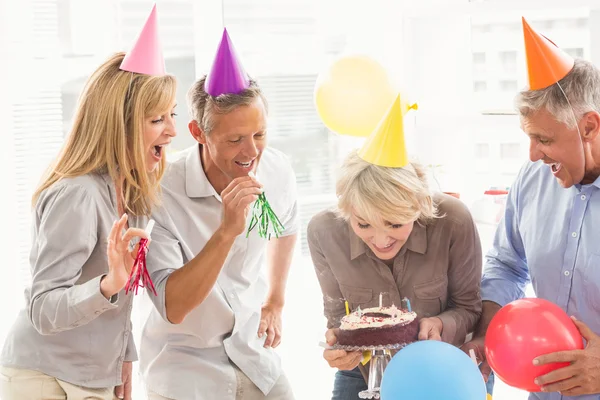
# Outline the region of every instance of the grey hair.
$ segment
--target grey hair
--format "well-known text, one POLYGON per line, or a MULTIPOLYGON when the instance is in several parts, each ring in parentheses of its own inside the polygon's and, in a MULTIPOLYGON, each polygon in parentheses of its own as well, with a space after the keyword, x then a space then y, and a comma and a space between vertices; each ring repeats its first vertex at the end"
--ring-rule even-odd
POLYGON ((575 128, 579 119, 592 110, 600 113, 600 70, 587 60, 576 59, 572 70, 556 84, 540 90, 523 90, 516 96, 515 103, 521 117, 525 117, 544 108, 558 121, 563 123, 571 129, 575 128))
POLYGON ((189 112, 192 117, 205 134, 209 134, 214 128, 214 115, 220 115, 229 113, 238 107, 251 105, 257 98, 261 99, 264 105, 266 111, 268 111, 268 106, 266 98, 255 80, 250 79, 250 84, 248 88, 239 93, 224 94, 214 97, 208 94, 205 90, 205 85, 206 75, 195 82, 189 90, 187 95, 189 112))

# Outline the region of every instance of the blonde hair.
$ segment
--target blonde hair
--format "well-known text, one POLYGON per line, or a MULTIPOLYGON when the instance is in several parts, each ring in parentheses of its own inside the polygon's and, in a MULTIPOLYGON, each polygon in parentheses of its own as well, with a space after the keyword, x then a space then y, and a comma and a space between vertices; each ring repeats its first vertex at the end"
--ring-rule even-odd
POLYGON ((266 112, 268 112, 268 104, 265 96, 257 82, 251 79, 249 87, 239 93, 230 93, 222 94, 216 97, 209 95, 205 90, 206 75, 194 83, 188 92, 188 103, 189 113, 202 131, 207 135, 214 129, 214 115, 220 115, 227 114, 240 106, 249 106, 259 97, 262 101, 266 112))
POLYGON ((338 214, 347 221, 354 212, 374 226, 384 227, 386 222, 405 224, 415 221, 424 224, 437 217, 437 208, 433 201, 428 185, 425 171, 418 163, 412 162, 401 168, 393 168, 377 166, 367 162, 360 158, 357 152, 353 150, 345 160, 341 168, 341 172, 336 185, 336 192, 338 199, 338 214))
POLYGON ((565 124, 571 129, 575 128, 578 121, 585 114, 591 111, 600 112, 600 70, 590 62, 582 59, 576 59, 573 69, 562 79, 558 83, 539 90, 523 90, 516 96, 515 103, 521 117, 527 118, 532 113, 544 108, 558 121, 565 124))
POLYGON ((87 82, 79 101, 78 107, 71 130, 66 142, 57 158, 47 171, 33 197, 34 206, 42 191, 63 179, 94 173, 108 173, 114 182, 124 179, 121 194, 125 210, 136 215, 149 215, 153 207, 159 203, 160 181, 166 165, 165 157, 152 173, 147 171, 143 137, 144 119, 152 115, 161 115, 172 108, 175 99, 177 82, 174 76, 152 76, 124 71, 119 69, 125 53, 117 53, 104 62, 91 76, 87 82))

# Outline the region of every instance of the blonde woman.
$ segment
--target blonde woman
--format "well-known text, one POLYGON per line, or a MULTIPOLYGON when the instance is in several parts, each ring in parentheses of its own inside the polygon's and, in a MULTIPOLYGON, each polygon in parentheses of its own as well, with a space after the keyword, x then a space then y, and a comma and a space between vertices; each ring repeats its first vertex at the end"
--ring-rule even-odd
POLYGON ((143 230, 151 210, 159 199, 159 183, 166 163, 163 149, 175 135, 174 116, 176 81, 172 76, 152 76, 123 71, 120 66, 125 54, 120 53, 111 57, 92 74, 81 97, 73 127, 64 147, 33 196, 33 242, 30 255, 32 283, 26 290, 26 308, 20 312, 5 342, 1 357, 0 380, 0 396, 2 400, 97 399, 130 398, 131 363, 137 360, 136 348, 132 339, 130 316, 133 295, 123 292, 134 260, 128 248, 131 239, 146 236, 143 230))
MULTIPOLYGON (((308 225, 308 240, 310 251, 323 294, 325 315, 328 321, 327 342, 331 345, 336 344, 336 331, 345 312, 344 301, 348 301, 350 309, 373 307, 378 306, 381 292, 384 305, 400 305, 404 296, 410 300, 412 308, 420 318, 419 339, 441 340, 460 346, 477 323, 481 311, 480 286, 482 259, 480 240, 470 213, 460 201, 448 195, 430 193, 423 168, 414 162, 400 168, 382 167, 366 162, 354 152, 345 160, 337 183, 338 209, 321 212, 314 216, 308 225)), ((367 369, 360 365, 362 353, 339 350, 324 350, 324 357, 331 367, 340 369, 336 374, 333 393, 333 400, 358 399, 358 392, 368 389, 365 379, 367 369)))

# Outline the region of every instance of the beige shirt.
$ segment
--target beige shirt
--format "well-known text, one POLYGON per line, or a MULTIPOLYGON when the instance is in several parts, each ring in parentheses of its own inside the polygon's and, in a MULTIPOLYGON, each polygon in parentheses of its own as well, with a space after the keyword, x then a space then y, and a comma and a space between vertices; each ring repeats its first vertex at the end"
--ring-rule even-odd
MULTIPOLYGON (((137 355, 131 331, 132 294, 127 295, 122 291, 108 300, 100 293, 100 279, 108 272, 107 251, 107 239, 114 222, 119 218, 113 182, 108 175, 89 174, 83 176, 61 180, 42 192, 33 213, 33 237, 30 258, 32 284, 25 290, 26 308, 20 312, 5 341, 0 362, 3 366, 36 370, 70 383, 91 388, 107 388, 120 384, 123 361, 136 361, 137 355)), ((130 217, 129 227, 144 227, 148 219, 130 217)))
POLYGON ((457 345, 463 344, 467 334, 473 330, 481 313, 480 283, 482 271, 482 255, 480 241, 475 225, 468 210, 462 202, 450 196, 436 193, 434 200, 443 218, 436 219, 424 227, 416 223, 406 243, 396 256, 392 268, 376 257, 370 249, 353 231, 349 224, 338 216, 333 210, 321 212, 313 217, 308 226, 308 242, 315 269, 323 292, 324 310, 330 328, 338 327, 340 320, 345 314, 344 300, 348 301, 351 310, 378 306, 381 292, 384 306, 399 305, 404 297, 409 298, 412 309, 420 318, 438 316, 443 322, 442 340, 457 345))
MULTIPOLYGON (((159 296, 149 295, 154 304, 143 330, 140 348, 140 367, 148 389, 164 397, 180 400, 235 400, 238 383, 232 362, 236 364, 264 394, 269 393, 281 375, 281 361, 273 348, 264 348, 265 335, 257 337, 262 303, 266 299, 268 286, 266 281, 265 252, 268 241, 259 237, 255 228, 247 238, 245 233, 238 236, 225 261, 216 283, 204 301, 187 315, 181 324, 172 324, 167 320, 165 302, 165 287, 170 274, 194 258, 203 248, 220 225, 222 218, 221 198, 207 179, 202 167, 199 146, 195 145, 181 153, 180 157, 169 165, 161 184, 163 188, 163 206, 152 215, 156 222, 148 255, 148 268, 159 296)), ((263 185, 267 199, 284 226, 283 236, 292 235, 298 231, 298 213, 296 199, 296 182, 291 165, 286 156, 268 147, 263 153, 257 169, 257 177, 263 185)))

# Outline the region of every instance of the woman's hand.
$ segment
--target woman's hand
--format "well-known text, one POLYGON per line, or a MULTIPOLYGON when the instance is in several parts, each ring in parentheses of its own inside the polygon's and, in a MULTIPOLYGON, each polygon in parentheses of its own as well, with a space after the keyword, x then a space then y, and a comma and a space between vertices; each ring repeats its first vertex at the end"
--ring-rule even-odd
POLYGON ((441 341, 441 336, 443 329, 443 323, 441 319, 437 317, 422 318, 419 323, 419 329, 418 340, 434 340, 441 341))
MULTIPOLYGON (((337 368, 340 370, 352 370, 358 366, 362 359, 362 352, 358 351, 349 352, 344 350, 334 350, 326 349, 323 353, 324 358, 332 368, 337 368)), ((326 333, 326 341, 329 346, 333 346, 337 341, 337 336, 338 328, 334 329, 329 329, 326 333)))
POLYGON ((128 217, 126 213, 120 219, 114 223, 108 238, 107 252, 109 272, 101 281, 100 287, 103 295, 108 299, 123 289, 126 285, 136 258, 139 244, 131 251, 129 251, 129 243, 134 237, 138 237, 148 239, 146 232, 142 229, 136 228, 129 228, 122 236, 121 234, 127 223, 128 217))

